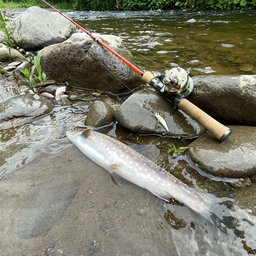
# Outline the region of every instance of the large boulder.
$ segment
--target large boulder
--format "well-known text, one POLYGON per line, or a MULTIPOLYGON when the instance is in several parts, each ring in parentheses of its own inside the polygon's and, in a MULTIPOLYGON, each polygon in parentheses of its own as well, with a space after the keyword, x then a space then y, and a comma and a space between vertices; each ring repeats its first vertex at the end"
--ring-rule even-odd
POLYGON ((221 143, 210 133, 206 133, 196 140, 189 145, 189 153, 192 160, 204 171, 210 174, 221 177, 235 178, 239 178, 246 177, 252 175, 256 173, 256 127, 248 126, 229 126, 233 131, 232 135, 228 139, 225 143, 221 143))
POLYGON ((29 8, 24 12, 14 18, 14 26, 13 37, 15 44, 25 49, 32 50, 36 50, 41 49, 46 46, 57 43, 62 42, 71 36, 70 35, 76 31, 76 27, 69 21, 59 14, 57 13, 42 9, 36 6, 34 6, 29 8))
MULTIPOLYGON (((59 82, 64 82, 68 81, 71 85, 76 86, 115 93, 119 93, 124 91, 128 91, 137 86, 139 81, 141 81, 140 77, 133 72, 130 68, 115 56, 96 42, 88 35, 84 33, 75 33, 66 41, 62 43, 49 46, 44 48, 38 53, 41 57, 41 62, 42 68, 47 75, 49 77, 59 82)), ((108 35, 98 35, 98 38, 102 40, 114 50, 133 63, 133 58, 130 52, 123 46, 122 41, 119 37, 108 35)))
POLYGON ((161 134, 166 132, 163 126, 159 123, 154 115, 158 113, 164 118, 168 126, 169 130, 168 135, 179 137, 191 137, 198 136, 205 132, 205 129, 184 112, 180 110, 177 110, 172 113, 173 105, 158 94, 157 92, 145 89, 137 92, 130 96, 120 107, 115 113, 115 117, 119 124, 124 127, 136 133, 149 133, 147 134, 156 133, 161 134))
POLYGON ((193 92, 189 100, 220 122, 232 124, 251 125, 256 125, 256 117, 255 113, 256 105, 256 75, 227 76, 219 75, 213 75, 209 76, 197 76, 193 77, 194 84, 195 84, 193 92))

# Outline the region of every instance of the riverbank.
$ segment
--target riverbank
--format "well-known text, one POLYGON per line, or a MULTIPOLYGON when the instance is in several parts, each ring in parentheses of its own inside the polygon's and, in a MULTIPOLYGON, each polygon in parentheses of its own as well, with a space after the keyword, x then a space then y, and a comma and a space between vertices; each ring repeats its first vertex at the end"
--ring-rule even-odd
MULTIPOLYGON (((171 250, 174 255, 205 255, 210 253, 224 256, 255 254, 255 185, 251 176, 252 167, 243 169, 238 178, 223 177, 223 167, 229 166, 235 174, 239 163, 247 167, 249 158, 255 166, 255 131, 249 122, 255 120, 244 114, 239 115, 241 111, 249 112, 244 107, 246 102, 254 103, 255 75, 246 73, 236 76, 225 76, 225 84, 224 77, 208 75, 200 76, 192 75, 195 82, 194 100, 204 99, 202 108, 207 107, 220 118, 223 106, 228 113, 222 116, 225 122, 234 115, 240 123, 233 129, 234 134, 223 144, 213 138, 191 118, 180 111, 176 111, 171 116, 172 105, 145 84, 122 96, 108 90, 118 90, 117 82, 106 83, 113 78, 113 73, 103 69, 98 73, 94 65, 100 57, 100 64, 106 58, 104 54, 99 56, 95 50, 98 46, 80 33, 73 33, 70 39, 60 42, 47 45, 48 39, 40 31, 42 23, 35 30, 38 34, 34 43, 42 44, 41 38, 45 40, 43 50, 32 54, 41 54, 43 71, 51 65, 48 72, 51 78, 59 72, 58 80, 65 76, 65 81, 53 81, 45 87, 36 85, 33 92, 25 83, 17 84, 16 77, 20 63, 16 63, 7 73, 1 75, 1 124, 10 125, 0 131, 0 161, 2 174, 1 185, 1 227, 0 248, 8 256, 20 253, 33 256, 38 254, 49 255, 137 255, 142 256, 169 255, 171 250), (119 186, 114 185, 107 172, 92 162, 70 143, 66 137, 66 131, 73 127, 84 127, 88 125, 92 126, 97 130, 121 141, 164 168, 192 188, 206 194, 219 203, 217 209, 213 205, 212 212, 216 214, 215 225, 209 223, 187 207, 173 199, 167 203, 143 189, 125 181, 119 186), (171 131, 168 135, 152 114, 159 112, 166 120, 171 131), (90 75, 85 75, 79 78, 79 82, 84 84, 84 88, 75 88, 77 82, 68 83, 77 77, 80 67, 83 74, 90 69, 90 75), (95 62, 84 68, 84 62, 96 55, 95 62), (32 118, 26 123, 15 125, 14 118, 17 122, 26 117, 32 118), (208 174, 201 166, 208 165, 210 170, 208 174), (49 98, 43 99, 42 92, 48 93, 49 98), (222 172, 216 175, 212 173, 216 168, 222 172), (209 95, 219 95, 210 101, 209 95), (93 75, 96 76, 90 83, 86 83, 93 75), (243 106, 232 112, 239 103, 243 106), (191 160, 192 153, 200 153, 196 156, 191 160), (189 146, 189 151, 180 149, 189 146), (198 164, 197 159, 206 160, 198 164), (92 85, 89 91, 85 85, 92 85), (57 91, 61 87, 61 92, 59 97, 57 91), (83 58, 82 63, 74 62, 83 58), (231 153, 239 154, 230 158, 231 153), (220 210, 225 216, 219 217, 220 210), (110 118, 105 119, 106 112, 110 118), (103 82, 100 77, 106 77, 103 82)), ((168 17, 155 16, 154 20, 150 17, 147 24, 154 28, 141 30, 147 18, 135 12, 136 19, 131 22, 141 32, 138 37, 132 33, 121 34, 122 38, 136 43, 132 46, 140 47, 158 55, 165 55, 165 59, 177 58, 169 47, 183 48, 183 43, 176 44, 176 39, 183 41, 170 31, 162 30, 156 20, 168 17), (137 39, 142 38, 149 43, 144 45, 137 39)), ((188 49, 179 59, 192 67, 192 72, 203 72, 210 70, 203 67, 201 61, 195 61, 188 49)), ((111 35, 104 35, 108 43, 125 50, 120 38, 111 35)), ((175 22, 179 31, 183 28, 192 29, 195 24, 188 23, 186 14, 182 22, 175 17, 175 22)), ((98 27, 98 22, 106 23, 108 19, 99 15, 93 20, 85 16, 85 21, 98 27)), ((200 24, 214 27, 223 16, 209 18, 200 24)), ((111 18, 122 27, 121 18, 111 18)), ((32 40, 25 42, 22 38, 21 43, 31 46, 32 40)), ((220 46, 229 50, 234 48, 221 46, 224 42, 216 42, 220 46)), ((207 56, 210 64, 214 57, 207 56)), ((247 48, 251 55, 254 49, 247 48)), ((23 35, 30 32, 25 28, 23 35)), ((246 37, 238 40, 247 42, 246 37)), ((26 25, 32 15, 28 15, 26 25)), ((83 12, 75 14, 83 16, 83 12)), ((25 60, 31 65, 29 58, 25 60)))

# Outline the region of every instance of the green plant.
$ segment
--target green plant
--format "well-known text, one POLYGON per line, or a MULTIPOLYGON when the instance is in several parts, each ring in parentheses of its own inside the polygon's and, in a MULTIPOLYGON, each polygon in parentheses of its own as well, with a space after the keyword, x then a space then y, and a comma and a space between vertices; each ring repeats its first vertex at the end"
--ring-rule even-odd
POLYGON ((180 155, 184 154, 182 153, 189 147, 180 147, 176 148, 176 147, 173 142, 172 145, 168 144, 171 148, 169 148, 167 152, 170 153, 172 152, 172 155, 175 156, 176 154, 180 155))
POLYGON ((30 69, 26 68, 23 70, 20 69, 20 71, 24 76, 24 80, 26 83, 27 81, 29 86, 33 91, 34 89, 34 84, 38 82, 44 85, 47 79, 46 73, 42 72, 40 61, 41 57, 38 55, 33 59, 32 63, 34 64, 37 71, 37 76, 36 74, 32 74, 30 69))
POLYGON ((43 72, 42 71, 40 61, 41 59, 39 55, 37 55, 32 62, 35 65, 38 75, 34 75, 35 79, 37 79, 40 83, 44 85, 47 79, 47 77, 45 73, 43 72))
POLYGON ((28 82, 29 87, 33 90, 35 82, 36 82, 34 76, 31 72, 30 69, 24 68, 26 69, 22 70, 20 68, 20 71, 25 77, 22 79, 26 82, 28 82))
POLYGON ((8 72, 6 70, 2 69, 0 69, 0 74, 6 74, 8 72))
POLYGON ((5 18, 4 18, 1 12, 2 11, 0 8, 0 28, 5 34, 5 43, 9 51, 9 63, 11 60, 11 50, 14 45, 15 45, 12 38, 12 32, 14 29, 15 28, 10 28, 8 29, 6 25, 6 23, 10 20, 5 18))

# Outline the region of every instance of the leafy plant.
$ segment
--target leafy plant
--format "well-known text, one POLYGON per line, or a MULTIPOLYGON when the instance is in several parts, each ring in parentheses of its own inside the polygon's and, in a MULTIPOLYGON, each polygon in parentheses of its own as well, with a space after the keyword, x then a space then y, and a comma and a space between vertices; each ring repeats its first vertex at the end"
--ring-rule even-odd
POLYGON ((41 57, 38 55, 33 59, 32 63, 34 64, 37 71, 37 76, 36 74, 32 74, 30 69, 24 68, 26 69, 22 70, 20 68, 20 72, 24 75, 24 81, 28 82, 29 87, 33 90, 34 88, 34 84, 38 82, 44 85, 47 79, 46 73, 42 72, 40 61, 41 57))
POLYGON ((171 146, 170 144, 168 145, 172 147, 170 148, 169 148, 167 152, 170 153, 172 152, 172 155, 175 156, 176 154, 180 155, 184 154, 182 153, 189 147, 180 147, 176 148, 176 147, 173 142, 171 146))
POLYGON ((12 32, 14 29, 15 28, 10 28, 8 29, 6 25, 7 25, 6 23, 10 20, 5 18, 4 18, 1 12, 2 11, 0 8, 0 28, 5 34, 5 43, 9 51, 9 63, 11 60, 11 50, 14 45, 15 45, 12 38, 12 32))
POLYGON ((40 61, 41 60, 40 55, 37 55, 32 62, 35 65, 38 75, 34 75, 35 79, 37 79, 40 83, 44 85, 47 79, 47 77, 45 73, 43 72, 42 71, 40 61))
POLYGON ((8 72, 6 70, 2 69, 0 69, 0 74, 6 74, 8 72))

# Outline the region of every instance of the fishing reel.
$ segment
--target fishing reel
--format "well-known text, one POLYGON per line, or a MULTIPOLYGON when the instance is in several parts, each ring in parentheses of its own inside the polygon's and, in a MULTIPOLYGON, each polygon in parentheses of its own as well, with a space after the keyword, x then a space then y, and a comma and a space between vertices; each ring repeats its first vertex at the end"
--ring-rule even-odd
POLYGON ((189 77, 188 72, 183 69, 184 68, 176 67, 178 68, 173 68, 169 70, 165 71, 165 75, 163 75, 159 72, 152 72, 152 73, 156 79, 157 78, 162 82, 163 86, 160 91, 161 92, 167 91, 169 93, 179 95, 183 97, 187 97, 193 90, 194 86, 193 81, 191 77, 189 77))

